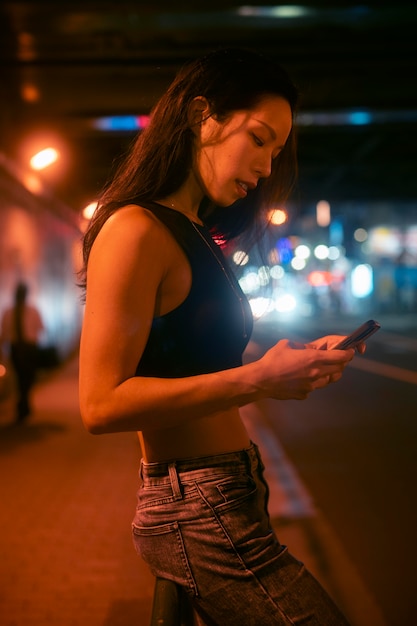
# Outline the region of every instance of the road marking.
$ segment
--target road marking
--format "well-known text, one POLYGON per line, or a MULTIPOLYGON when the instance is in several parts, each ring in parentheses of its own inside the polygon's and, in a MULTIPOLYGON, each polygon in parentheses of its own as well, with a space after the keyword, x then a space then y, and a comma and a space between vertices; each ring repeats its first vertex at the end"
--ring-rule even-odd
POLYGON ((410 351, 417 351, 417 339, 395 333, 391 333, 384 330, 380 330, 382 331, 376 335, 372 338, 372 342, 376 342, 380 344, 387 344, 391 347, 407 349, 405 350, 410 351))
POLYGON ((360 370, 372 373, 392 379, 417 385, 417 372, 405 369, 399 367, 378 362, 361 357, 351 361, 350 366, 360 370))
POLYGON ((256 403, 240 408, 241 415, 251 440, 258 444, 265 467, 265 475, 269 488, 269 513, 271 518, 282 519, 300 519, 314 517, 316 513, 314 504, 306 488, 298 475, 296 470, 286 456, 283 449, 268 422, 268 418, 262 405, 256 403))

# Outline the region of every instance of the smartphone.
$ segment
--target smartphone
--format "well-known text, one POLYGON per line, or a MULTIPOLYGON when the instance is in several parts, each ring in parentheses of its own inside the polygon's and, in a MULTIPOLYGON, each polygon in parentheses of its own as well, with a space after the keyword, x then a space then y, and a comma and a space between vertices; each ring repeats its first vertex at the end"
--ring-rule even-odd
POLYGON ((347 337, 336 345, 333 349, 341 349, 356 348, 358 344, 363 342, 380 329, 380 324, 376 321, 371 319, 363 324, 347 337))

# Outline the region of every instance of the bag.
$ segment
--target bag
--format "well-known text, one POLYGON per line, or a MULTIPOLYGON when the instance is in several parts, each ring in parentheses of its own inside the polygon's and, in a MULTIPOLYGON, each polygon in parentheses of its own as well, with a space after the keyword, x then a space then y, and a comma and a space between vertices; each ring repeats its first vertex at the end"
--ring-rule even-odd
POLYGON ((52 369, 58 366, 60 362, 58 355, 58 352, 55 346, 39 346, 34 343, 23 341, 12 343, 11 350, 11 356, 13 364, 18 371, 36 372, 42 370, 47 370, 52 369))
POLYGON ((52 346, 37 346, 37 355, 36 360, 37 364, 37 368, 42 370, 47 369, 52 369, 58 366, 60 363, 58 352, 55 346, 51 345, 52 346))

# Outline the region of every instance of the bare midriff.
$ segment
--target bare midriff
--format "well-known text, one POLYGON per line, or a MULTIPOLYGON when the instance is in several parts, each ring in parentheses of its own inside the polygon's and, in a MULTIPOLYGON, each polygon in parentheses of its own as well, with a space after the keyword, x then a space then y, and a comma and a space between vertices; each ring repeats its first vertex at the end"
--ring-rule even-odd
POLYGON ((185 458, 216 455, 248 448, 251 442, 242 421, 237 407, 201 418, 188 421, 171 428, 138 432, 143 457, 145 462, 157 462, 185 458))

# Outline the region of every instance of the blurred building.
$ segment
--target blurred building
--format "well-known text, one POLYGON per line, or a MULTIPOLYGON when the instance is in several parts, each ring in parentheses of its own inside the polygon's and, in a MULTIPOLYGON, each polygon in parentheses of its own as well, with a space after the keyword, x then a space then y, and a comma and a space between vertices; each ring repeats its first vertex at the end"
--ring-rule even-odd
POLYGON ((80 243, 81 233, 78 223, 78 217, 67 207, 51 195, 38 175, 23 170, 4 155, 0 153, 0 314, 13 302, 15 286, 20 281, 27 283, 29 290, 29 299, 40 311, 45 327, 42 344, 55 347, 60 357, 65 358, 78 344, 82 310, 80 290, 77 286, 77 272, 80 266, 80 243))

